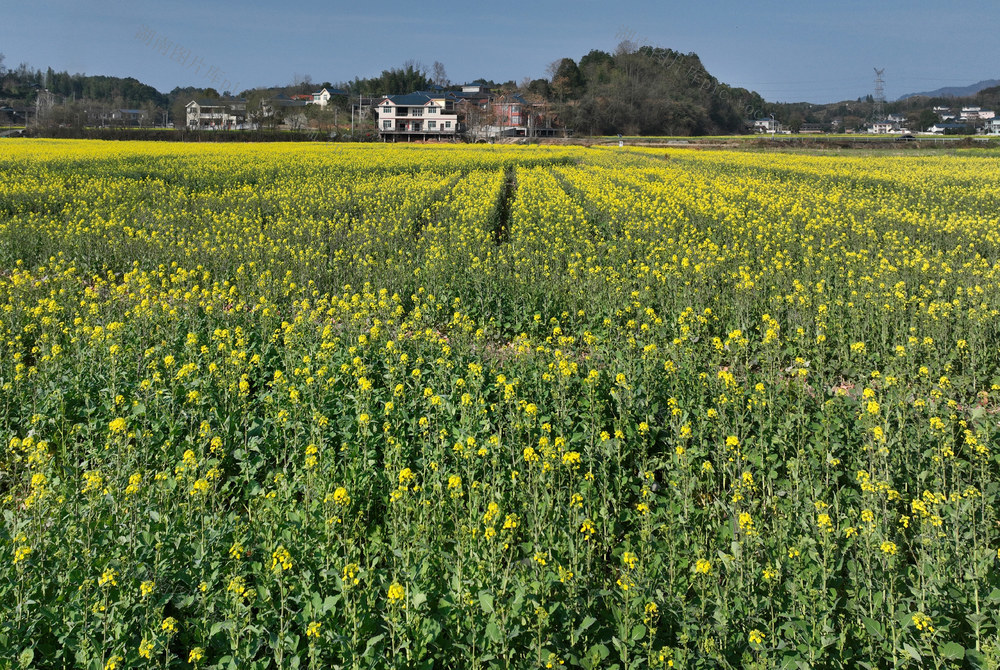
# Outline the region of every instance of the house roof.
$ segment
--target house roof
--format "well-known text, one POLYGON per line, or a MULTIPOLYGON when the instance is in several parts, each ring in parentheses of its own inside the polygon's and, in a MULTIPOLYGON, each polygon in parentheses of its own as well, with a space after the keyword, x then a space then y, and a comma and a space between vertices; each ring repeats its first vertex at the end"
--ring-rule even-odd
POLYGON ((305 100, 296 100, 278 97, 271 100, 271 102, 277 106, 284 107, 303 107, 310 103, 305 100))
POLYGON ((193 100, 187 105, 196 104, 201 107, 219 107, 232 104, 242 104, 246 103, 246 99, 240 98, 236 98, 232 99, 201 99, 193 100))
POLYGON ((474 99, 485 99, 489 97, 489 93, 483 92, 472 92, 456 91, 452 91, 447 94, 455 98, 474 99))
POLYGON ((526 100, 518 93, 513 93, 509 94, 506 94, 499 97, 496 102, 500 104, 520 104, 524 105, 528 104, 526 100))
POLYGON ((383 100, 387 99, 396 105, 413 106, 424 105, 431 101, 431 97, 425 93, 417 92, 403 95, 385 96, 383 100))

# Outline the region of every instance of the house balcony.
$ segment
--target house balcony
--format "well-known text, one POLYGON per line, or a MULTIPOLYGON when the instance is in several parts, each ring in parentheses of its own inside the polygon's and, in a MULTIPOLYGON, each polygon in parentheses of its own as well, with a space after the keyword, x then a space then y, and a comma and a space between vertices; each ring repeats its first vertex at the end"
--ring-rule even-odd
POLYGON ((418 128, 420 129, 409 128, 379 129, 379 134, 390 135, 423 134, 436 135, 447 135, 461 132, 460 128, 452 127, 454 128, 442 129, 443 128, 436 129, 418 128))
POLYGON ((382 139, 392 141, 407 140, 431 140, 436 138, 441 139, 445 138, 452 139, 464 132, 464 128, 460 124, 456 124, 451 128, 439 128, 429 129, 423 124, 418 128, 412 126, 387 129, 379 129, 379 134, 382 139))

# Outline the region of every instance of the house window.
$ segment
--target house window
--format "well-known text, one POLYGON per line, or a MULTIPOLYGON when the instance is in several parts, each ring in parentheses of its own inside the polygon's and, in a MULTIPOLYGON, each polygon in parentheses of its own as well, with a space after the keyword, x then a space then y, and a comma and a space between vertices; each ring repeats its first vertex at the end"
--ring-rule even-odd
POLYGON ((382 110, 383 114, 390 115, 392 112, 392 107, 390 106, 384 106, 382 110))
POLYGON ((383 123, 383 129, 388 130, 392 128, 392 121, 390 120, 384 120, 383 123))
POLYGON ((428 130, 436 130, 437 128, 436 123, 438 123, 434 120, 429 120, 427 126, 428 130))
POLYGON ((452 122, 450 121, 445 121, 445 127, 446 129, 450 129, 452 126, 452 122))
POLYGON ((423 114, 423 108, 415 107, 417 108, 412 108, 412 116, 422 116, 423 114))
POLYGON ((431 106, 427 108, 428 114, 434 114, 438 111, 436 107, 435 106, 431 106))

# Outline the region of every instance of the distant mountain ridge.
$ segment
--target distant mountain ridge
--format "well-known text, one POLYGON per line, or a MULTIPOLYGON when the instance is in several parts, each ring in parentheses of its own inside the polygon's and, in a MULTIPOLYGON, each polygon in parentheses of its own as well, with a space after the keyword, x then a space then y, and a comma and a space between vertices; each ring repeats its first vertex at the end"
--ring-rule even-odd
POLYGON ((967 97, 975 95, 984 89, 1000 85, 1000 80, 994 79, 981 81, 967 86, 959 86, 943 87, 933 91, 917 93, 912 93, 901 96, 897 100, 904 100, 908 98, 921 96, 924 97, 967 97))

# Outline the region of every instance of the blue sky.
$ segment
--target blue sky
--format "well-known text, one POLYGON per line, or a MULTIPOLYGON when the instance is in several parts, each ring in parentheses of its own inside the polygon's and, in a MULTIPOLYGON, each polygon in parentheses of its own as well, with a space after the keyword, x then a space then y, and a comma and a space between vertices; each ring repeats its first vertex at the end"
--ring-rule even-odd
POLYGON ((577 60, 591 49, 611 51, 626 36, 637 42, 698 54, 710 72, 724 82, 758 91, 769 101, 827 102, 855 98, 873 92, 875 66, 885 69, 886 94, 889 101, 906 93, 1000 77, 1000 7, 995 0, 965 0, 960 3, 922 0, 865 2, 850 0, 822 3, 722 0, 641 2, 630 0, 559 3, 546 0, 476 3, 451 0, 348 3, 325 0, 219 2, 184 0, 35 0, 5 3, 0 24, 0 50, 10 68, 24 61, 34 67, 137 78, 165 92, 176 86, 252 87, 285 84, 306 74, 316 83, 370 76, 413 59, 428 66, 441 60, 451 80, 459 83, 481 77, 502 81, 544 77, 549 63, 565 56, 577 60))

